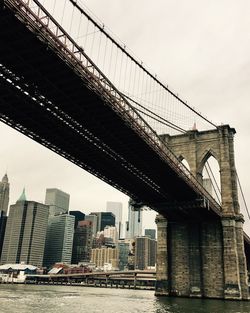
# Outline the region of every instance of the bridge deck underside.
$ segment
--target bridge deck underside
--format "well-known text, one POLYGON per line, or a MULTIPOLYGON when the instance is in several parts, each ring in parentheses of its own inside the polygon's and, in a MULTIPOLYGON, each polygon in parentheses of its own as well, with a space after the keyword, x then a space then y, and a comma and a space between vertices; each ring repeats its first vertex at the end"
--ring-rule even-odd
POLYGON ((21 131, 25 134, 33 138, 38 142, 52 149, 88 171, 134 198, 147 204, 172 219, 182 218, 183 214, 187 219, 213 217, 215 213, 204 208, 189 207, 187 211, 178 208, 164 207, 162 203, 177 200, 183 202, 197 200, 197 195, 189 185, 175 173, 173 169, 133 130, 131 126, 122 119, 103 98, 91 89, 87 80, 79 77, 57 54, 35 35, 7 9, 0 9, 0 63, 10 70, 17 76, 21 78, 19 83, 29 90, 30 96, 38 92, 51 102, 65 114, 70 117, 66 122, 71 120, 75 126, 75 130, 66 123, 64 118, 60 118, 58 111, 49 110, 45 102, 42 106, 25 94, 13 84, 9 83, 4 77, 0 75, 0 112, 3 121, 18 129, 20 125, 24 127, 21 131))

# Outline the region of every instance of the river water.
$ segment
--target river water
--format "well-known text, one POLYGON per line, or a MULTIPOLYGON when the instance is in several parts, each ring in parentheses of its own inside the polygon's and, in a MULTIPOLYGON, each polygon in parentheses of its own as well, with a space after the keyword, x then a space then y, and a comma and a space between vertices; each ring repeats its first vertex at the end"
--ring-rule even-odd
POLYGON ((0 285, 0 313, 89 313, 169 313, 250 313, 250 302, 207 300, 162 297, 160 298, 155 297, 153 291, 119 289, 84 287, 62 286, 22 285, 0 285))

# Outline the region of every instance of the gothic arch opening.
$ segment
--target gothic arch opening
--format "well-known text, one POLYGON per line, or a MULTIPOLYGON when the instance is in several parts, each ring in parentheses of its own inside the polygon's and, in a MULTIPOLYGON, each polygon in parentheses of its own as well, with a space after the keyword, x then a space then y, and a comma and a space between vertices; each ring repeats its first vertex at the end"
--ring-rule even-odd
POLYGON ((219 164, 215 157, 211 154, 207 155, 206 156, 203 163, 202 176, 202 181, 203 185, 205 188, 212 196, 217 202, 221 203, 221 188, 220 169, 219 164))
POLYGON ((188 174, 190 173, 188 172, 191 172, 189 164, 185 158, 181 155, 178 159, 179 159, 181 163, 180 164, 180 168, 181 166, 182 170, 188 174))

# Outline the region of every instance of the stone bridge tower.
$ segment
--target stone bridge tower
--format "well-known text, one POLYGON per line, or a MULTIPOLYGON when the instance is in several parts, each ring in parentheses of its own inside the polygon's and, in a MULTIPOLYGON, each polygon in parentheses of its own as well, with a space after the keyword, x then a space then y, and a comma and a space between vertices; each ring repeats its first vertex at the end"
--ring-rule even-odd
POLYGON ((249 299, 247 270, 244 246, 243 224, 244 220, 239 208, 237 188, 237 180, 234 157, 234 140, 235 129, 225 125, 213 130, 203 131, 192 130, 184 134, 174 136, 164 135, 163 138, 169 147, 180 160, 185 159, 189 164, 191 173, 202 183, 202 172, 206 162, 211 155, 218 161, 220 170, 222 211, 222 215, 216 219, 204 220, 200 217, 192 221, 169 220, 167 216, 158 215, 156 219, 158 231, 157 272, 156 295, 172 295, 229 299, 249 299))

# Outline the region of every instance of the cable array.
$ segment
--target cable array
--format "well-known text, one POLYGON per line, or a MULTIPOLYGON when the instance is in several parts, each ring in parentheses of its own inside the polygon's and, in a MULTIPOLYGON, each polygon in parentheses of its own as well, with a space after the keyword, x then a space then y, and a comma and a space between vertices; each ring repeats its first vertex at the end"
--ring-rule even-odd
POLYGON ((210 121, 199 112, 185 102, 165 84, 160 81, 157 75, 153 74, 145 67, 143 62, 136 58, 130 50, 121 41, 108 31, 104 24, 80 1, 70 0, 40 0, 41 4, 47 9, 68 33, 81 47, 87 55, 91 58, 101 71, 116 87, 127 99, 146 121, 159 135, 167 133, 171 135, 185 132, 194 128, 194 124, 200 130, 217 127, 210 121))

